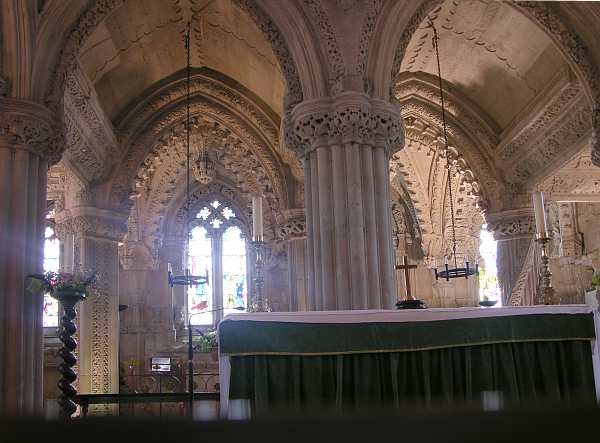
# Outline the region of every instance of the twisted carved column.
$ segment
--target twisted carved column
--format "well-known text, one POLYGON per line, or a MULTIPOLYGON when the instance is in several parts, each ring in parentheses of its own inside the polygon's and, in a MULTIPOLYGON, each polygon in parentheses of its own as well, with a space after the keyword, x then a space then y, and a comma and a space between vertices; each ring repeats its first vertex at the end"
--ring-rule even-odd
POLYGON ((404 145, 404 132, 399 109, 386 102, 374 100, 361 93, 344 93, 332 98, 300 103, 291 113, 295 142, 291 147, 304 160, 306 217, 308 230, 307 255, 309 273, 309 310, 369 309, 391 308, 395 302, 396 292, 394 275, 389 183, 389 161, 391 153, 404 145))
POLYGON ((57 135, 58 131, 50 113, 43 107, 34 103, 0 97, 0 307, 0 394, 0 414, 12 414, 27 415, 41 413, 43 407, 42 294, 33 295, 26 291, 25 275, 42 272, 43 245, 46 202, 46 186, 48 165, 57 162, 63 145, 57 135))
POLYGON ((494 237, 497 241, 497 267, 499 284, 501 291, 503 305, 507 305, 525 261, 529 247, 534 236, 535 224, 532 208, 512 210, 487 215, 488 229, 493 232, 494 237))

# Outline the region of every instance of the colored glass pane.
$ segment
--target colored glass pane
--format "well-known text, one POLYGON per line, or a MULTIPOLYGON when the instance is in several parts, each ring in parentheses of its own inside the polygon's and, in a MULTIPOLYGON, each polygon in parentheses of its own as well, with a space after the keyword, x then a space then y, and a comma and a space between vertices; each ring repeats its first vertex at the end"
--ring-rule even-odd
POLYGON ((193 316, 191 318, 191 323, 195 325, 205 325, 212 324, 213 320, 213 313, 205 312, 213 309, 211 284, 212 280, 212 253, 211 240, 207 235, 207 230, 203 227, 196 227, 191 232, 191 238, 189 242, 188 268, 193 276, 208 276, 208 281, 199 284, 195 286, 188 287, 188 314, 193 316))
POLYGON ((237 308, 246 308, 247 304, 246 257, 246 245, 239 227, 230 227, 223 233, 222 240, 223 285, 223 298, 224 314, 236 312, 237 308))

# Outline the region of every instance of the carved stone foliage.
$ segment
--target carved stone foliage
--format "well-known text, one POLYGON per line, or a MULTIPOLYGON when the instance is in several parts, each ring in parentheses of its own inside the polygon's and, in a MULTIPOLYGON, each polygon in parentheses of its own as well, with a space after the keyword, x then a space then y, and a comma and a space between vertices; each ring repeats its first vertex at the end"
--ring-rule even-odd
POLYGON ((540 25, 569 59, 571 68, 576 72, 582 81, 583 85, 588 91, 588 96, 591 106, 588 105, 588 114, 592 108, 592 121, 594 140, 592 159, 596 165, 600 167, 600 147, 598 135, 600 131, 600 89, 600 76, 597 68, 590 55, 587 47, 577 33, 573 32, 553 10, 552 6, 542 2, 527 1, 529 2, 515 2, 514 6, 523 12, 540 25))
MULTIPOLYGON (((162 237, 163 225, 168 209, 177 197, 181 198, 185 175, 186 155, 184 144, 185 134, 184 125, 175 127, 164 144, 159 144, 146 159, 138 172, 135 182, 136 194, 144 242, 152 244, 162 237)), ((218 123, 194 118, 191 136, 192 145, 196 147, 204 143, 217 166, 218 177, 236 185, 236 192, 241 193, 249 192, 262 194, 270 210, 267 214, 277 213, 281 205, 270 172, 250 148, 227 129, 218 123)))
MULTIPOLYGON (((247 155, 257 160, 258 171, 253 171, 246 165, 243 172, 254 177, 249 183, 259 181, 266 192, 272 192, 276 197, 274 204, 286 204, 287 199, 286 184, 281 165, 261 136, 250 126, 227 109, 201 97, 197 97, 190 105, 192 116, 203 115, 203 121, 211 121, 213 126, 217 124, 218 129, 226 140, 217 146, 223 151, 227 146, 240 148, 235 150, 227 151, 224 160, 233 159, 243 151, 247 155), (271 189, 266 189, 267 181, 271 189)), ((183 122, 186 114, 185 106, 181 104, 174 109, 171 108, 165 112, 147 128, 146 132, 138 136, 128 152, 112 183, 111 197, 116 206, 128 207, 128 198, 136 193, 133 184, 143 178, 149 168, 157 169, 157 164, 168 158, 169 146, 182 143, 183 122)), ((233 167, 234 162, 226 166, 233 167)))
POLYGON ((413 15, 406 26, 397 44, 392 67, 391 75, 392 79, 390 91, 390 98, 394 96, 393 91, 394 86, 397 82, 400 74, 400 68, 407 48, 416 31, 426 18, 428 14, 432 12, 435 13, 435 8, 442 3, 442 0, 427 0, 422 2, 419 8, 413 15))
MULTIPOLYGON (((320 35, 320 39, 325 54, 327 55, 330 87, 335 88, 338 81, 345 73, 345 69, 341 51, 338 46, 334 29, 330 22, 326 12, 322 7, 320 0, 302 0, 315 25, 320 35)), ((330 93, 335 94, 335 90, 330 93)))
POLYGON ((46 102, 50 108, 56 112, 62 111, 61 106, 63 102, 67 79, 69 75, 75 68, 77 61, 77 56, 85 41, 105 18, 116 9, 123 4, 123 0, 97 0, 92 2, 86 11, 81 15, 62 46, 60 54, 52 71, 52 80, 50 83, 45 95, 46 102))
POLYGON ((304 155, 319 146, 343 143, 353 143, 383 146, 390 155, 403 147, 404 143, 404 128, 397 108, 387 103, 370 100, 362 94, 350 94, 331 99, 326 99, 315 102, 304 103, 295 108, 292 114, 294 133, 296 140, 295 150, 298 157, 303 159, 304 155))
POLYGON ((0 136, 12 143, 30 151, 46 160, 50 166, 59 161, 64 149, 63 137, 55 121, 46 108, 35 103, 5 98, 0 98, 0 136))
POLYGON ((529 208, 524 210, 516 210, 506 211, 502 213, 490 214, 486 215, 489 230, 494 233, 494 238, 499 241, 506 240, 510 240, 520 238, 532 238, 535 232, 535 219, 529 208))
POLYGON ((514 163, 514 172, 506 178, 512 182, 523 183, 537 176, 544 171, 558 159, 572 155, 574 149, 578 149, 590 134, 589 108, 585 102, 579 100, 563 118, 557 121, 554 127, 550 128, 534 143, 530 145, 528 149, 529 153, 526 158, 522 158, 514 163))
POLYGON ((57 222, 55 229, 56 235, 61 239, 66 238, 66 235, 74 235, 78 237, 85 236, 107 239, 115 241, 120 241, 127 232, 125 222, 109 218, 105 218, 100 216, 88 215, 78 215, 71 217, 65 219, 57 215, 57 222))
POLYGON ((552 198, 559 198, 562 196, 569 195, 573 197, 582 196, 595 196, 600 194, 600 170, 595 165, 592 160, 593 153, 589 148, 585 148, 575 156, 564 166, 553 174, 546 178, 537 188, 552 198))
POLYGON ((65 136, 67 147, 67 154, 73 166, 77 168, 79 173, 89 181, 97 180, 103 176, 113 164, 113 159, 118 158, 120 152, 111 123, 106 117, 93 91, 93 87, 81 69, 77 68, 74 72, 70 74, 66 84, 66 88, 64 100, 64 114, 65 136))
POLYGON ((509 161, 517 156, 522 159, 524 148, 529 146, 536 137, 541 137, 545 138, 549 128, 556 124, 557 119, 563 119, 568 117, 564 115, 568 112, 568 108, 574 103, 582 100, 581 89, 578 84, 571 84, 564 88, 558 96, 553 97, 552 102, 545 108, 543 112, 530 122, 531 123, 513 139, 502 143, 497 149, 499 157, 502 161, 509 161))
POLYGON ((287 241, 297 239, 301 239, 306 238, 307 234, 306 227, 306 222, 305 218, 297 218, 286 221, 287 222, 279 226, 277 232, 278 239, 283 241, 287 241))

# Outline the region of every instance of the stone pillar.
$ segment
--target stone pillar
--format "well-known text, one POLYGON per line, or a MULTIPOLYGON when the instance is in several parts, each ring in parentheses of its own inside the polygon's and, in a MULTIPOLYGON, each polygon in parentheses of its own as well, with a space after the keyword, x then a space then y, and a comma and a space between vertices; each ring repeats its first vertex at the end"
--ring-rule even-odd
POLYGON ((26 290, 26 277, 29 273, 42 273, 43 244, 46 206, 46 186, 48 166, 59 159, 61 143, 56 137, 57 132, 51 116, 45 108, 31 102, 0 98, 0 335, 0 415, 28 415, 41 414, 43 406, 42 294, 32 294, 26 290))
POLYGON ((119 261, 118 244, 126 233, 125 222, 126 216, 109 211, 91 207, 79 206, 69 210, 62 214, 57 214, 57 223, 63 237, 72 236, 72 262, 75 269, 93 270, 99 274, 98 283, 99 294, 91 297, 79 304, 78 311, 79 334, 78 347, 78 393, 118 393, 119 383, 119 316, 118 311, 119 299, 118 295, 119 261))
POLYGON ((309 310, 307 285, 308 279, 308 272, 306 260, 306 222, 303 210, 293 210, 286 214, 287 221, 278 228, 278 236, 281 241, 285 242, 288 262, 289 311, 305 311, 309 310))
MULTIPOLYGON (((182 237, 167 237, 163 244, 163 252, 166 263, 171 263, 173 275, 183 275, 186 269, 185 244, 185 239, 182 237)), ((173 328, 179 337, 184 334, 186 325, 186 312, 187 296, 186 291, 187 287, 178 285, 168 289, 171 296, 171 302, 172 320, 173 328)))
POLYGON ((396 297, 394 273, 389 183, 389 161, 391 153, 404 145, 404 133, 399 109, 386 102, 371 99, 364 94, 348 92, 335 97, 300 103, 291 112, 295 141, 293 148, 304 161, 306 218, 308 228, 307 257, 309 273, 309 310, 373 309, 392 308, 396 297))
POLYGON ((497 242, 497 266, 499 285, 501 290, 503 306, 507 304, 523 266, 529 248, 535 232, 535 222, 532 208, 524 208, 486 215, 489 230, 493 232, 494 237, 497 242))

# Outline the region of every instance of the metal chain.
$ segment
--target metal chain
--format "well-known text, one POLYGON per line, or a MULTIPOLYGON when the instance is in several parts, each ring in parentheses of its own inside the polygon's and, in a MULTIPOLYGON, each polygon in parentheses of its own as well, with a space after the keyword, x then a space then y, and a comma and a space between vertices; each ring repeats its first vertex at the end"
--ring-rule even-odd
POLYGON ((451 216, 452 240, 452 248, 455 265, 457 268, 456 247, 456 242, 455 221, 454 208, 453 195, 451 181, 451 164, 449 156, 449 151, 447 134, 445 112, 445 107, 442 82, 440 60, 438 43, 439 39, 436 28, 430 19, 430 26, 432 27, 434 35, 433 40, 433 46, 435 51, 437 64, 439 88, 441 103, 441 108, 443 128, 443 132, 445 147, 445 152, 447 163, 447 182, 449 193, 451 216))
POLYGON ((191 23, 187 22, 187 30, 185 36, 185 45, 187 61, 186 95, 186 110, 187 114, 186 123, 186 242, 188 253, 189 251, 189 236, 190 232, 189 228, 190 220, 190 144, 190 82, 191 74, 190 51, 191 27, 191 23))

